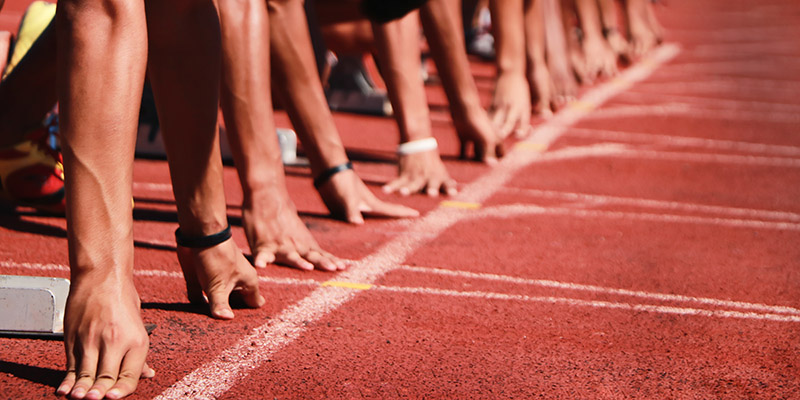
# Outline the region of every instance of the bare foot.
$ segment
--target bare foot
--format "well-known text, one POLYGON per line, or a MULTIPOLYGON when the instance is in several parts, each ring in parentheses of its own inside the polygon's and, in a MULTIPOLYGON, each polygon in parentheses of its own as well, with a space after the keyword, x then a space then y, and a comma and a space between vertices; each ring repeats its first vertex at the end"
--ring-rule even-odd
POLYGON ((420 216, 418 211, 401 205, 382 201, 375 196, 353 170, 345 170, 334 175, 326 182, 319 187, 318 191, 323 201, 333 216, 354 224, 364 224, 364 216, 382 218, 406 218, 420 216))
POLYGON ((423 192, 432 197, 436 197, 441 193, 452 195, 457 194, 456 183, 449 175, 436 150, 401 156, 399 163, 399 177, 383 186, 383 192, 388 193, 397 192, 404 196, 414 193, 423 192))
POLYGON ((311 270, 316 269, 328 271, 346 270, 347 264, 342 260, 324 250, 320 247, 298 215, 296 209, 284 188, 271 190, 265 189, 251 195, 246 195, 242 210, 243 224, 250 249, 253 256, 254 265, 259 268, 263 268, 270 263, 276 263, 303 270, 311 270))

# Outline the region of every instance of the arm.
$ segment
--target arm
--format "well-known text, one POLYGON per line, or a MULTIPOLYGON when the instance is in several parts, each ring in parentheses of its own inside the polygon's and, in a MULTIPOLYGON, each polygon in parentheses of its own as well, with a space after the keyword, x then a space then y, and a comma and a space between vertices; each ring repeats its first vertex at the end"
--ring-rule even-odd
POLYGON ((530 119, 532 108, 529 87, 525 73, 526 72, 523 0, 491 0, 490 4, 497 57, 497 81, 490 111, 490 115, 495 126, 504 138, 514 131, 520 136, 526 135, 530 128, 530 119))
MULTIPOLYGON (((421 67, 418 31, 417 13, 412 13, 400 19, 386 23, 374 23, 373 28, 376 41, 377 59, 388 90, 400 131, 401 141, 404 143, 432 137, 430 117, 423 82, 419 72, 421 67)), ((438 149, 400 156, 400 177, 384 186, 384 191, 391 192, 396 191, 404 195, 424 190, 429 196, 435 196, 442 192, 449 194, 456 194, 455 182, 450 178, 439 156, 438 149)))
POLYGON ((450 105, 451 114, 461 143, 461 157, 466 158, 466 146, 473 144, 476 159, 492 164, 497 163, 497 157, 502 154, 502 139, 492 126, 487 113, 481 106, 477 88, 467 58, 460 11, 461 0, 429 0, 421 9, 421 18, 424 30, 450 105))
POLYGON ((64 338, 67 357, 67 375, 57 390, 62 396, 71 393, 73 398, 122 397, 134 391, 140 376, 153 375, 144 362, 149 345, 140 314, 140 301, 133 284, 133 250, 131 200, 131 184, 137 108, 145 74, 146 38, 142 3, 129 6, 113 1, 105 8, 98 2, 61 1, 58 16, 59 94, 66 180, 68 242, 71 273, 71 287, 66 309, 64 338), (121 74, 120 64, 132 67, 121 74))
POLYGON ((532 88, 532 97, 536 98, 537 102, 536 107, 541 115, 545 117, 553 116, 551 106, 553 102, 552 93, 552 83, 548 66, 546 60, 545 49, 546 45, 545 38, 545 31, 543 13, 543 0, 527 0, 525 10, 525 27, 528 82, 532 88))
MULTIPOLYGON (((327 169, 349 162, 326 100, 316 66, 308 27, 302 1, 270 1, 268 2, 270 17, 270 36, 276 81, 281 83, 276 88, 282 99, 293 125, 298 133, 310 160, 313 176, 318 177, 327 169)), ((382 202, 370 191, 353 170, 345 170, 334 175, 319 187, 318 191, 324 203, 335 217, 344 219, 351 223, 360 224, 364 222, 364 216, 372 216, 398 218, 419 216, 417 211, 400 205, 382 202)))

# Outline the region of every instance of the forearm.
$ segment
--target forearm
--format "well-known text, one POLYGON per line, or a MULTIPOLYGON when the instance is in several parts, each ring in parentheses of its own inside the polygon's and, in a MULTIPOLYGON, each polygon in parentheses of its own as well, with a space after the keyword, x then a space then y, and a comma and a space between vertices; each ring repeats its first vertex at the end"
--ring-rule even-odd
POLYGON ((303 7, 302 1, 269 1, 270 27, 270 38, 274 76, 277 82, 281 82, 276 88, 283 102, 311 163, 312 171, 315 176, 325 169, 347 162, 347 157, 325 97, 321 82, 319 78, 303 7))
POLYGON ((584 41, 601 40, 603 39, 602 29, 597 0, 576 0, 576 7, 584 37, 584 41))
POLYGON ((83 274, 99 274, 131 277, 133 264, 131 197, 132 170, 138 107, 145 73, 146 40, 144 27, 120 23, 124 17, 132 15, 143 22, 143 9, 135 7, 121 11, 119 20, 107 14, 103 19, 104 11, 84 8, 71 2, 63 2, 58 15, 59 76, 58 83, 66 185, 68 238, 71 270, 74 279, 83 274))
POLYGON ((286 187, 278 142, 276 137, 271 96, 269 46, 269 24, 266 6, 263 0, 251 0, 244 2, 233 0, 217 0, 217 5, 220 17, 222 48, 222 76, 220 98, 229 142, 246 202, 258 191, 286 187))
POLYGON ((176 0, 147 2, 147 24, 150 37, 148 71, 154 92, 169 163, 181 231, 188 236, 203 236, 218 232, 227 226, 226 206, 222 178, 222 168, 217 131, 217 117, 220 74, 220 37, 217 12, 211 1, 185 0, 181 3, 176 0), (180 54, 174 51, 179 48, 180 54))
POLYGON ((569 70, 568 57, 568 47, 566 39, 564 22, 561 7, 559 0, 540 0, 541 4, 543 17, 542 18, 545 32, 546 50, 547 58, 552 70, 565 71, 569 70))
POLYGON ((492 26, 496 47, 498 75, 511 74, 525 74, 525 57, 524 18, 522 11, 523 7, 523 0, 491 0, 490 7, 493 22, 492 26))
POLYGON ((430 0, 421 9, 421 19, 426 37, 431 48, 431 53, 435 62, 453 113, 462 116, 481 108, 477 87, 470 71, 470 67, 465 48, 460 10, 461 0, 430 0))
POLYGON ((528 0, 525 10, 525 23, 526 51, 528 62, 534 68, 546 68, 546 61, 545 50, 546 46, 545 31, 543 13, 543 2, 549 0, 528 0))
POLYGON ((421 68, 417 13, 413 12, 401 19, 382 24, 374 23, 373 28, 376 41, 377 57, 398 124, 402 143, 406 142, 431 137, 431 129, 429 111, 423 82, 419 72, 421 68))

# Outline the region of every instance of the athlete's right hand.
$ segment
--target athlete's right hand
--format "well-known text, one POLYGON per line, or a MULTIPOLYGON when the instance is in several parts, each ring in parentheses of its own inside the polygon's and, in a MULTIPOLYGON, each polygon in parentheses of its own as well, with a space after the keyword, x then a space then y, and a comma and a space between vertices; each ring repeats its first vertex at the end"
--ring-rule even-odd
POLYGON ((152 377, 156 373, 145 362, 149 346, 149 339, 140 315, 140 301, 132 282, 132 277, 101 276, 95 271, 74 276, 66 307, 64 326, 64 335, 67 360, 67 374, 57 390, 58 395, 68 395, 73 399, 85 399, 98 400, 103 398, 118 399, 129 395, 136 389, 139 379, 152 377))

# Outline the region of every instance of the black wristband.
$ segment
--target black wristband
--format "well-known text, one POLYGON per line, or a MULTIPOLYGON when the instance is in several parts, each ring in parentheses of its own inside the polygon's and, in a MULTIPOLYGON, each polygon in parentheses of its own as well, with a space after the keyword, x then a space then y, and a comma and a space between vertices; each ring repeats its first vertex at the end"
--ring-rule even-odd
POLYGON ((329 180, 336 174, 344 171, 354 169, 352 164, 349 160, 348 162, 329 168, 325 170, 318 176, 313 180, 313 184, 316 189, 318 189, 329 180))
POLYGON ((182 234, 180 228, 176 229, 175 234, 176 241, 179 246, 190 248, 206 248, 215 246, 226 241, 232 237, 230 226, 227 226, 224 230, 210 235, 197 237, 189 237, 182 234))

